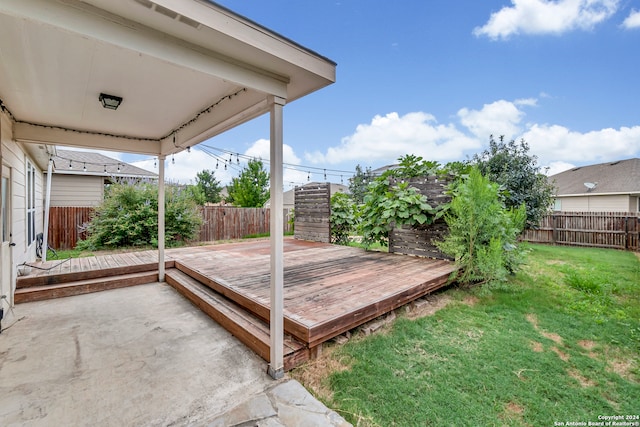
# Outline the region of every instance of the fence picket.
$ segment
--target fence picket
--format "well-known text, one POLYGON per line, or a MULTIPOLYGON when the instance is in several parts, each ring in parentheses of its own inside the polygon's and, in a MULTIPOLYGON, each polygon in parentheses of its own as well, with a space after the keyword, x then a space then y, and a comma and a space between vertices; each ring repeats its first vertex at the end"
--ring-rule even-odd
POLYGON ((640 213, 610 212, 553 212, 543 218, 537 229, 526 230, 523 234, 522 240, 537 243, 546 243, 581 246, 611 248, 639 251, 640 213))

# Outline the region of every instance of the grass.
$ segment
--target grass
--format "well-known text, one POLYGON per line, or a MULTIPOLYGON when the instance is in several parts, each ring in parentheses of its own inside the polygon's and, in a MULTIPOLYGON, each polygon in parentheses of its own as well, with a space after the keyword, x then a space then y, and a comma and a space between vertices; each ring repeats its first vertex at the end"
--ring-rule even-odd
POLYGON ((488 285, 467 290, 451 289, 440 295, 451 299, 452 303, 432 315, 413 320, 401 315, 385 333, 364 337, 357 336, 344 346, 336 346, 325 353, 325 358, 294 371, 293 375, 317 393, 319 397, 357 426, 494 425, 521 426, 553 425, 557 422, 598 422, 598 415, 631 415, 640 413, 640 258, 630 252, 532 245, 527 265, 505 285, 488 285), (314 371, 314 364, 327 368, 314 371))

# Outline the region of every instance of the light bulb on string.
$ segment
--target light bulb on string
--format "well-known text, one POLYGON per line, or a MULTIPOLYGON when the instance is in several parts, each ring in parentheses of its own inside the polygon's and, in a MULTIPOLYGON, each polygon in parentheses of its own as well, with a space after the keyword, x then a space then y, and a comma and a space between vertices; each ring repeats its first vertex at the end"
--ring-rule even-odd
POLYGON ((118 163, 117 168, 117 172, 119 173, 121 172, 121 168, 120 163, 118 163))
POLYGON ((239 156, 240 155, 236 154, 236 159, 238 166, 240 162, 239 160, 239 156))
POLYGON ((72 169, 73 168, 71 160, 69 162, 69 169, 72 169))
POLYGON ((175 159, 173 153, 172 155, 172 164, 176 165, 175 164, 175 159))
POLYGON ((86 161, 83 165, 83 171, 86 172, 87 170, 86 165, 86 161))
POLYGON ((108 172, 107 171, 106 165, 104 165, 104 173, 108 172))
POLYGON ((310 181, 310 172, 308 172, 307 181, 310 181))
POLYGON ((220 168, 219 167, 219 162, 216 158, 216 169, 220 168))
POLYGON ((154 158, 154 169, 157 168, 157 158, 154 158))
POLYGON ((326 181, 327 180, 327 176, 326 169, 324 169, 324 180, 326 181))

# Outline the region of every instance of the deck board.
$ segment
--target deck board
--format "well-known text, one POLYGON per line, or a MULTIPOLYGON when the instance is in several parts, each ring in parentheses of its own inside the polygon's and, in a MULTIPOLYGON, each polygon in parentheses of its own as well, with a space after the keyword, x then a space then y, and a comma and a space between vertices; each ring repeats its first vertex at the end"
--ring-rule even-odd
MULTIPOLYGON (((403 255, 364 251, 358 248, 303 241, 286 238, 284 244, 284 323, 285 331, 305 343, 311 349, 325 341, 446 285, 454 267, 451 262, 403 255)), ((166 250, 167 265, 174 265, 266 321, 269 319, 270 296, 270 243, 265 238, 237 243, 229 243, 166 250)), ((74 259, 67 262, 56 260, 40 263, 39 268, 56 267, 51 270, 33 270, 33 277, 75 272, 82 277, 97 269, 105 269, 114 274, 122 274, 151 267, 159 261, 157 251, 141 251, 129 253, 115 253, 103 256, 74 259)))

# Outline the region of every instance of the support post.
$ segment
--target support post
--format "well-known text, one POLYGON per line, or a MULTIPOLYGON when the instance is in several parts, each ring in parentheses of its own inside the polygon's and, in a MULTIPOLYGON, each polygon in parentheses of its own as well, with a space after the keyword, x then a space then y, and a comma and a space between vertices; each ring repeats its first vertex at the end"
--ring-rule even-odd
POLYGON ((285 99, 270 95, 268 99, 270 106, 270 242, 270 361, 268 372, 273 379, 281 379, 284 375, 283 350, 284 331, 283 323, 283 253, 284 249, 283 208, 283 108, 285 99))
POLYGON ((44 223, 43 232, 42 255, 41 258, 42 262, 47 262, 48 237, 48 233, 50 212, 50 202, 51 186, 52 176, 53 160, 51 156, 48 163, 45 202, 44 223))
POLYGON ((158 158, 159 173, 158 182, 158 277, 159 282, 165 282, 165 160, 166 156, 161 154, 158 158))

